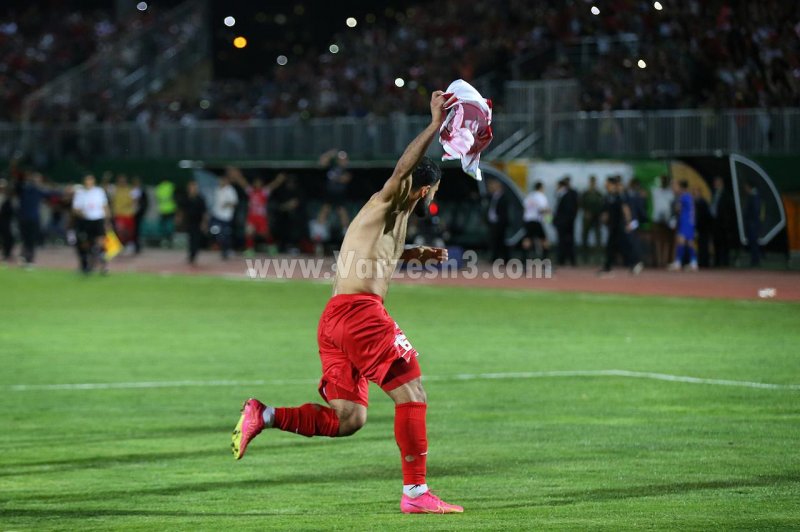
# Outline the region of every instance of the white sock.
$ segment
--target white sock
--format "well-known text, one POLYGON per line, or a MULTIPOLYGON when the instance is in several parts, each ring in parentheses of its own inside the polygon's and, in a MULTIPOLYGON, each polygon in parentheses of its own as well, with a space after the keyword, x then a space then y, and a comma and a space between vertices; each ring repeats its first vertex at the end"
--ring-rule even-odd
POLYGON ((403 485, 403 494, 411 498, 415 498, 427 492, 428 490, 427 484, 403 485))
POLYGON ((272 427, 274 422, 275 408, 268 406, 266 406, 262 414, 263 420, 266 427, 272 427))

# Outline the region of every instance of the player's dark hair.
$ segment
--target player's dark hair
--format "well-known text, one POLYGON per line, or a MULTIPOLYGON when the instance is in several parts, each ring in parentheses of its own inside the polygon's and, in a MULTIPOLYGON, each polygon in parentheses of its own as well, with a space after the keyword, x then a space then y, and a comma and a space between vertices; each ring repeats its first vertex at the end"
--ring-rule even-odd
POLYGON ((680 188, 684 190, 688 189, 689 185, 688 181, 686 180, 681 180, 679 183, 680 188))
POLYGON ((537 181, 534 185, 534 190, 538 191, 543 189, 543 184, 541 181, 537 181))
POLYGON ((412 172, 412 189, 418 189, 423 186, 432 186, 441 180, 441 170, 430 157, 424 156, 412 172))

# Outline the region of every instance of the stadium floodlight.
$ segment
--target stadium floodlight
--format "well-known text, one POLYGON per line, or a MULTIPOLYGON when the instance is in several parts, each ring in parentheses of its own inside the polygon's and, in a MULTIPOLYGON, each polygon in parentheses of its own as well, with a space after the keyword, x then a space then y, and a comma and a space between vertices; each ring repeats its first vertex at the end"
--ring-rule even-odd
POLYGON ((590 12, 594 15, 599 15, 600 13, 600 11, 598 7, 596 6, 592 6, 590 12))
POLYGON ((334 44, 329 45, 329 49, 330 53, 334 54, 338 53, 340 49, 339 49, 338 45, 334 44))
POLYGON ((658 1, 655 1, 653 5, 654 9, 661 11, 663 8, 662 4, 658 1))
POLYGON ((405 82, 403 78, 399 77, 394 80, 396 87, 401 88, 405 85, 405 82))
POLYGON ((647 66, 646 62, 642 59, 639 59, 637 63, 638 67, 642 69, 645 69, 647 66))
POLYGON ((225 26, 229 27, 233 27, 236 23, 236 19, 232 16, 226 16, 223 21, 225 26))
POLYGON ((288 62, 288 58, 284 55, 279 55, 276 60, 277 64, 281 66, 285 66, 288 62))
POLYGON ((247 45, 247 40, 245 37, 241 36, 237 36, 233 41, 233 45, 238 49, 242 49, 246 47, 247 45))
POLYGON ((357 20, 353 17, 348 17, 346 20, 346 25, 351 28, 352 28, 356 27, 357 23, 357 20))
POLYGON ((147 2, 141 1, 143 2, 139 2, 136 7, 140 11, 145 11, 148 9, 148 5, 147 2))

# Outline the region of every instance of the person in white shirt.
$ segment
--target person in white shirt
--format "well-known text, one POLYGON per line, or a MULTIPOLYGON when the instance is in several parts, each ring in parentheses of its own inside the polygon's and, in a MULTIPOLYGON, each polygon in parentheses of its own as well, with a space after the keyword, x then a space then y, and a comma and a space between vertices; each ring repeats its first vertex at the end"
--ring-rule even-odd
POLYGON ((238 202, 238 196, 227 175, 224 175, 219 178, 219 185, 215 191, 211 208, 211 217, 210 232, 216 238, 221 250, 223 260, 227 260, 232 246, 233 223, 236 206, 238 202))
POLYGON ((675 197, 668 175, 662 175, 657 183, 651 189, 653 220, 653 236, 656 266, 664 266, 671 261, 673 254, 675 221, 674 216, 674 207, 675 197))
POLYGON ((104 190, 96 185, 95 177, 90 174, 84 177, 84 187, 76 187, 72 203, 72 209, 77 237, 76 243, 80 261, 81 271, 86 274, 90 273, 94 267, 99 267, 102 273, 108 273, 104 255, 103 242, 106 232, 110 227, 110 213, 108 205, 108 199, 104 190))
POLYGON ((532 252, 545 260, 548 256, 550 244, 547 238, 544 228, 544 224, 551 213, 551 211, 548 200, 543 190, 544 188, 542 182, 536 182, 532 191, 524 198, 524 207, 523 220, 526 234, 521 243, 526 260, 532 252))

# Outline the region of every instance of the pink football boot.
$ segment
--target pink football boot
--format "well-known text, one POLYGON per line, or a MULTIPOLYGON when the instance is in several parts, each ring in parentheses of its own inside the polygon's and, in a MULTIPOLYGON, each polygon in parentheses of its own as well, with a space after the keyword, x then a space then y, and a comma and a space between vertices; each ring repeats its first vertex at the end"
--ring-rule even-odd
POLYGON ((446 514, 449 513, 463 513, 463 507, 444 502, 430 491, 428 491, 423 494, 413 498, 403 495, 400 504, 401 511, 408 514, 419 513, 446 514))
POLYGON ((233 432, 231 448, 235 459, 238 460, 242 458, 250 441, 264 429, 263 412, 266 406, 256 399, 250 398, 243 405, 240 418, 233 432))

